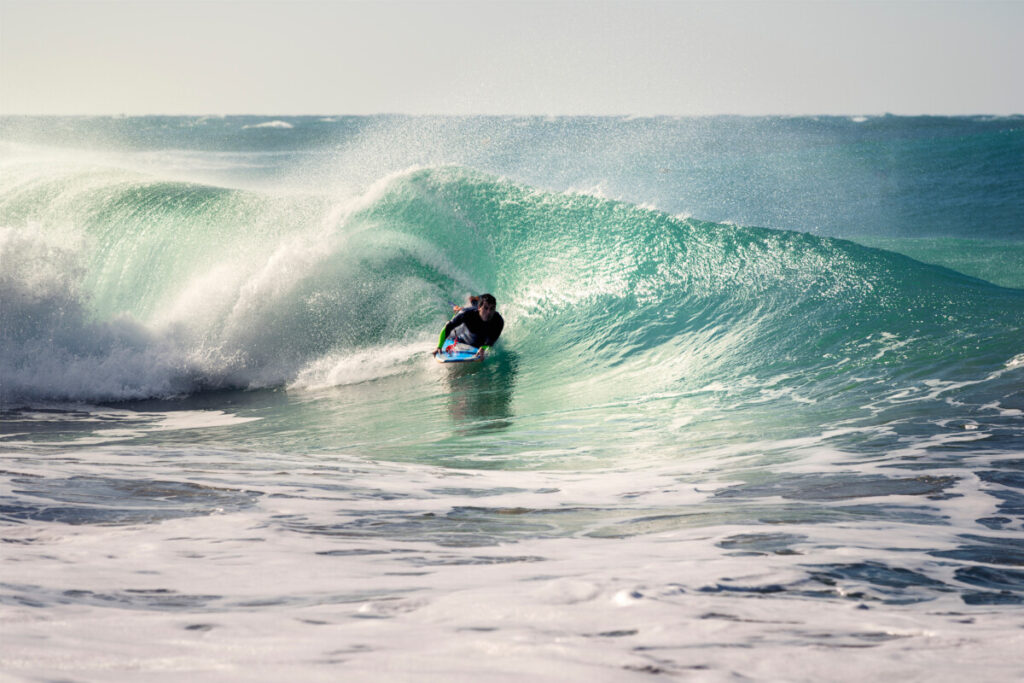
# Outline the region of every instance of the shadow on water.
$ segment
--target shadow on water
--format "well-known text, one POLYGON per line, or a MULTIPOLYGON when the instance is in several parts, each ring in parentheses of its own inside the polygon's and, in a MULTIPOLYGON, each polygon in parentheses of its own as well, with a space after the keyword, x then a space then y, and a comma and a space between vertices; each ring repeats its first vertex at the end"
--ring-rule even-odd
POLYGON ((459 364, 448 367, 444 381, 447 388, 446 407, 459 435, 470 435, 504 430, 511 426, 512 403, 519 362, 518 356, 513 352, 498 352, 484 362, 459 364))
POLYGON ((289 402, 289 397, 282 386, 256 389, 225 389, 209 390, 174 398, 157 398, 119 402, 106 402, 101 405, 132 410, 139 412, 169 412, 179 410, 215 410, 232 412, 245 411, 264 411, 279 408, 289 402))

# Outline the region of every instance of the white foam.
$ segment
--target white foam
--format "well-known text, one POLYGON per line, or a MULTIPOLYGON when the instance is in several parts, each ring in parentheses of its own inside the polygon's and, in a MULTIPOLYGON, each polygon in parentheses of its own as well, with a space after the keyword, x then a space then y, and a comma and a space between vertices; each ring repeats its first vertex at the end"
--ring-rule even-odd
MULTIPOLYGON (((460 472, 416 465, 378 464, 337 454, 326 458, 273 455, 264 472, 255 466, 266 454, 250 453, 227 468, 207 451, 176 448, 173 455, 128 448, 100 452, 104 473, 125 477, 144 465, 150 479, 182 479, 182 472, 217 490, 242 487, 263 493, 256 508, 144 525, 67 525, 34 521, 5 528, 5 627, 0 669, 12 676, 136 681, 140 675, 211 681, 240 676, 253 681, 333 679, 341 669, 346 680, 586 680, 645 681, 655 673, 712 680, 852 680, 897 678, 909 669, 948 681, 984 674, 993 680, 1014 680, 1022 645, 1018 606, 966 605, 955 591, 907 588, 900 595, 927 599, 921 604, 885 604, 879 586, 853 576, 835 578, 831 586, 808 580, 808 567, 876 563, 905 567, 953 584, 956 564, 927 556, 935 548, 953 548, 965 521, 987 511, 974 494, 940 503, 954 513, 942 526, 875 520, 754 525, 679 522, 643 535, 588 537, 623 520, 710 512, 702 494, 673 503, 671 494, 641 501, 631 493, 684 487, 688 462, 658 469, 581 472, 460 472), (497 545, 434 544, 414 531, 432 532, 431 520, 447 524, 452 542, 472 517, 457 510, 505 510, 491 523, 545 520, 569 534, 554 538, 511 538, 497 545), (722 549, 724 542, 749 533, 789 534, 788 554, 735 555, 722 549), (399 538, 373 532, 394 522, 399 538), (791 592, 743 592, 795 586, 791 592), (387 504, 367 491, 389 492, 387 504)), ((90 471, 88 462, 35 459, 17 466, 28 474, 74 477, 90 471)), ((956 491, 970 494, 974 482, 964 481, 956 491)))
POLYGON ((606 190, 602 184, 597 184, 587 187, 580 187, 570 188, 562 193, 566 196, 577 196, 590 197, 603 200, 610 198, 606 190))
MULTIPOLYGON (((76 445, 74 446, 109 444, 141 438, 154 433, 185 430, 201 430, 211 428, 236 426, 263 419, 259 417, 243 417, 218 410, 180 410, 164 412, 141 412, 83 405, 73 407, 77 412, 73 418, 61 413, 34 413, 29 409, 23 409, 18 414, 18 419, 32 422, 73 423, 75 428, 64 433, 58 442, 37 438, 31 439, 32 448, 76 445), (82 427, 96 427, 90 431, 82 427)), ((49 410, 54 410, 54 404, 48 404, 49 410)))
POLYGON ((382 378, 408 371, 410 362, 421 357, 426 358, 430 346, 428 338, 414 343, 396 346, 392 345, 332 354, 318 359, 303 368, 288 386, 289 390, 316 390, 336 386, 351 385, 382 378))
MULTIPOLYGON (((1024 416, 1024 410, 1013 408, 1006 408, 998 401, 994 401, 980 406, 978 409, 984 411, 996 411, 1000 416, 1009 417, 1017 417, 1024 416)), ((968 428, 965 424, 965 429, 968 428)))
POLYGON ((290 129, 294 128, 294 125, 285 121, 276 120, 255 124, 251 124, 241 127, 244 129, 257 129, 261 128, 284 129, 290 129))
POLYGON ((153 337, 149 331, 126 315, 104 321, 92 321, 87 313, 80 283, 84 275, 78 251, 80 243, 59 233, 36 235, 33 231, 5 228, 0 231, 0 259, 4 266, 0 281, 0 298, 3 302, 4 344, 0 351, 0 393, 6 401, 29 398, 65 398, 75 400, 94 398, 138 398, 159 394, 177 393, 174 377, 183 360, 174 348, 153 337))

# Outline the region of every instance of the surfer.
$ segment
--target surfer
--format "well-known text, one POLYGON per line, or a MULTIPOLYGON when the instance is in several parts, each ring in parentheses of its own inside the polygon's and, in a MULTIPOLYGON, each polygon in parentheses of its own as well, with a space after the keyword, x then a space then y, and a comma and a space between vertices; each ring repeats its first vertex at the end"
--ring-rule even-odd
POLYGON ((478 357, 483 358, 487 349, 497 341, 503 330, 504 322, 502 317, 496 310, 496 299, 492 294, 486 293, 478 296, 475 309, 471 307, 460 310, 446 325, 441 333, 437 347, 433 353, 435 357, 448 337, 454 330, 459 341, 478 348, 478 357))

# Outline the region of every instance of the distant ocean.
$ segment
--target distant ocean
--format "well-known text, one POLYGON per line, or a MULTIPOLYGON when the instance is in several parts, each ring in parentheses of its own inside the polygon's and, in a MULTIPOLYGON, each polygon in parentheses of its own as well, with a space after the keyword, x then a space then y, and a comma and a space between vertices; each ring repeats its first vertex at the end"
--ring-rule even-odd
POLYGON ((368 117, 1 117, 0 125, 0 672, 17 680, 280 680, 619 681, 1021 680, 1024 642, 1024 117, 566 118, 372 116, 368 117), (429 354, 454 304, 485 290, 496 295, 506 332, 486 363, 452 367, 435 364, 429 354))

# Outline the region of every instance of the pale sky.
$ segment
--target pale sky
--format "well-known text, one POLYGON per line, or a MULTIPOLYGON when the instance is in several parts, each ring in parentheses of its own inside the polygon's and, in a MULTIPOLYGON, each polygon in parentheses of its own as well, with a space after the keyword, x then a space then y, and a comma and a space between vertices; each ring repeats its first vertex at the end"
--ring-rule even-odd
POLYGON ((735 2, 509 0, 431 1, 218 0, 0 0, 0 114, 595 114, 599 115, 816 114, 1024 114, 1024 2, 842 1, 835 0, 735 2))

